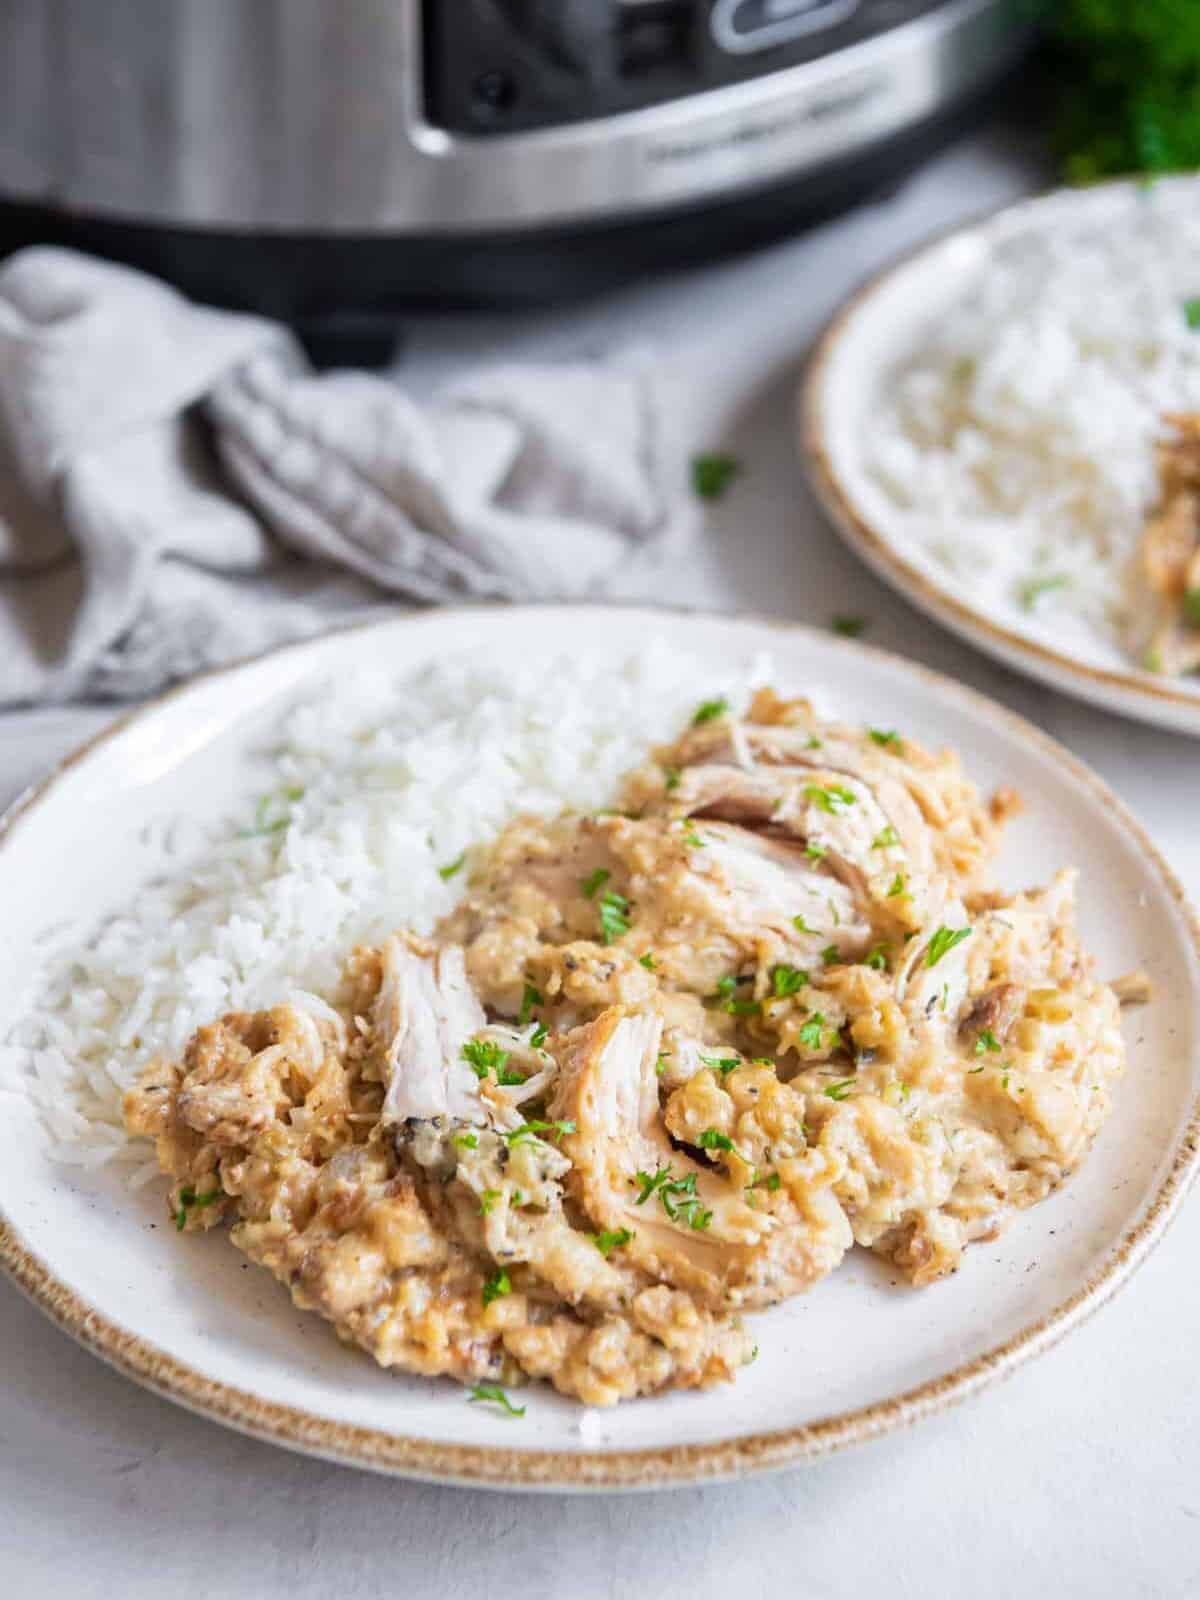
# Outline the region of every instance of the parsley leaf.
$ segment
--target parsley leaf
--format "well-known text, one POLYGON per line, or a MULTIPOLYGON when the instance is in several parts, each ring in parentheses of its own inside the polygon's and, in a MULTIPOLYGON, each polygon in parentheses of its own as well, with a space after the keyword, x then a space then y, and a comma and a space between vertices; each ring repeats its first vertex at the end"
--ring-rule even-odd
POLYGON ((827 847, 821 845, 815 841, 809 840, 805 846, 805 854, 811 859, 817 862, 821 861, 828 853, 827 847))
POLYGON ((704 1208, 696 1195, 696 1172, 691 1172, 681 1179, 674 1177, 670 1166, 657 1168, 653 1176, 640 1170, 635 1175, 640 1191, 636 1203, 641 1206, 656 1192, 670 1220, 683 1222, 696 1232, 705 1229, 711 1224, 712 1212, 704 1208))
POLYGON ((707 1128, 700 1133, 697 1139, 697 1146, 703 1149, 717 1149, 725 1151, 733 1149, 733 1141, 726 1135, 715 1128, 707 1128))
POLYGON ((525 1415, 527 1409, 523 1406, 515 1406, 510 1400, 505 1391, 500 1385, 493 1383, 479 1383, 471 1387, 467 1403, 482 1402, 491 1403, 501 1407, 510 1417, 519 1418, 525 1415))
POLYGON ((519 1027, 526 1027, 531 1019, 532 1007, 544 1005, 544 998, 535 986, 526 981, 524 985, 522 1002, 517 1021, 519 1027))
POLYGON ((531 1120, 522 1124, 517 1128, 503 1135, 507 1145, 513 1146, 529 1142, 543 1133, 552 1133, 556 1138, 576 1132, 576 1123, 572 1120, 566 1120, 550 1122, 539 1120, 531 1120))
POLYGON ((466 850, 458 858, 437 869, 439 875, 443 881, 447 881, 454 877, 462 868, 466 860, 466 850))
POLYGON ((701 1054, 699 1058, 701 1062, 719 1073, 722 1079, 742 1065, 740 1058, 736 1057, 722 1057, 705 1055, 701 1054))
POLYGON ((462 1134, 454 1135, 451 1142, 457 1147, 463 1149, 474 1149, 478 1148, 478 1136, 472 1132, 462 1134))
POLYGON ((943 926, 937 929, 930 940, 925 953, 924 964, 927 968, 932 968, 951 950, 966 939, 973 932, 970 927, 953 930, 943 926))
POLYGON ((485 1307, 492 1303, 495 1299, 511 1293, 511 1281, 506 1271, 501 1268, 491 1277, 486 1280, 482 1289, 482 1302, 485 1307))
POLYGON ((991 1029, 983 1029, 975 1041, 974 1052, 977 1057, 989 1052, 1000 1052, 1001 1046, 991 1029))
POLYGON ((638 964, 652 972, 656 970, 656 964, 654 956, 652 952, 646 952, 638 958, 638 964))
POLYGON ((853 1077, 832 1084, 825 1088, 824 1093, 827 1097, 836 1101, 840 1101, 847 1098, 856 1081, 853 1077))
POLYGON ((705 841, 700 838, 691 819, 687 819, 683 824, 683 835, 686 843, 693 848, 707 848, 705 841))
POLYGON ((859 638, 867 627, 866 619, 858 616, 844 615, 835 615, 831 620, 831 629, 838 636, 849 638, 859 638))
POLYGON ((886 971, 888 964, 888 946, 881 942, 870 949, 864 959, 864 964, 871 969, 878 971, 886 971))
POLYGON ((617 1230, 607 1230, 586 1236, 606 1259, 614 1250, 623 1247, 631 1241, 634 1236, 634 1231, 625 1228, 617 1230))
POLYGON ((602 943, 609 945, 629 931, 629 924, 626 913, 630 910, 630 901, 615 891, 605 891, 600 900, 599 917, 602 943))
POLYGON ((894 827, 889 824, 877 834, 872 843, 871 849, 880 849, 898 846, 900 841, 894 827))
POLYGON ((706 500, 716 500, 721 499, 742 468, 738 458, 726 452, 703 452, 693 456, 691 462, 691 478, 694 491, 699 498, 706 500))
POLYGON ((853 792, 843 786, 832 784, 827 786, 805 785, 803 791, 804 796, 824 812, 834 815, 840 810, 856 803, 856 797, 853 792))
POLYGON ((840 953, 836 945, 830 944, 821 951, 822 959, 825 965, 828 966, 839 963, 840 957, 840 953))
POLYGON ((907 896, 906 878, 904 874, 897 872, 888 890, 887 894, 889 898, 907 896))
POLYGON ((586 898, 592 899, 600 888, 608 881, 611 875, 610 870, 603 868, 598 868, 580 883, 580 890, 586 898))
POLYGON ((693 726, 699 726, 723 716, 729 711, 729 703, 727 699, 720 697, 701 703, 694 714, 692 720, 693 726))
POLYGON ((1189 329, 1195 331, 1200 329, 1200 298, 1192 298, 1183 302, 1183 310, 1186 323, 1189 329))
POLYGON ((825 1020, 822 1014, 818 1012, 812 1014, 808 1021, 798 1030, 798 1040, 806 1049, 818 1050, 822 1048, 823 1032, 825 1025, 825 1020))
POLYGON ((679 787, 682 780, 682 774, 679 768, 673 767, 667 767, 665 770, 665 790, 669 793, 675 791, 679 787))
POLYGON ((755 1174, 750 1184, 746 1185, 746 1193, 760 1188, 770 1192, 777 1192, 781 1186, 782 1181, 778 1171, 773 1171, 767 1174, 755 1174))
POLYGON ((870 726, 867 731, 872 741, 882 747, 894 747, 898 753, 903 750, 903 742, 899 734, 894 730, 881 730, 870 726))
POLYGON ((497 1042, 474 1038, 466 1041, 462 1046, 461 1055, 471 1066, 477 1078, 481 1081, 487 1077, 489 1072, 494 1069, 500 1081, 505 1081, 501 1075, 510 1057, 510 1052, 503 1049, 497 1042))
POLYGON ((774 968, 772 974, 773 991, 776 998, 785 998, 795 994, 809 982, 809 975, 806 971, 782 963, 774 968))
POLYGON ((485 1216, 490 1215, 500 1197, 500 1191, 496 1189, 486 1188, 481 1193, 479 1197, 479 1214, 485 1216))
POLYGON ((1055 575, 1027 580, 1019 587, 1018 596, 1022 608, 1028 611, 1033 611, 1042 595, 1070 586, 1071 579, 1066 575, 1055 575))

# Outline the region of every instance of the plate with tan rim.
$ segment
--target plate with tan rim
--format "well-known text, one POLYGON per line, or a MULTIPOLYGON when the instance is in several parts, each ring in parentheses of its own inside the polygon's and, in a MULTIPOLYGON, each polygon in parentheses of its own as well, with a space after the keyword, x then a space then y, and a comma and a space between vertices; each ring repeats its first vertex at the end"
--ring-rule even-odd
MULTIPOLYGON (((799 402, 800 445, 812 485, 835 527, 869 567, 916 606, 988 654, 1064 692, 1142 721, 1200 735, 1200 677, 1169 678, 1140 668, 1115 638, 1061 608, 1026 608, 1000 593, 985 597, 912 535, 912 514, 905 515, 871 468, 868 441, 876 434, 881 406, 897 371, 920 350, 931 329, 983 281, 998 251, 1015 239, 1080 224, 1115 229, 1138 227, 1138 208, 1146 205, 1144 185, 1123 181, 1081 190, 1061 190, 1017 203, 938 238, 885 269, 854 294, 825 329, 809 360, 799 402)), ((1160 204, 1194 209, 1200 189, 1189 177, 1155 185, 1160 204)))
POLYGON ((309 686, 385 666, 401 677, 437 658, 564 657, 592 636, 614 660, 656 639, 703 661, 712 676, 764 653, 781 690, 811 693, 825 713, 902 731, 934 747, 954 746, 979 786, 1015 785, 1026 809, 1010 827, 997 872, 1003 887, 1030 886, 1068 862, 1081 870, 1080 929, 1106 977, 1144 967, 1154 984, 1152 1003, 1124 1015, 1130 1067, 1089 1158, 1065 1186, 994 1240, 972 1245, 958 1274, 921 1291, 908 1288, 874 1258, 856 1251, 810 1294, 753 1317, 760 1356, 731 1386, 636 1401, 591 1413, 537 1385, 522 1390, 522 1419, 467 1402, 458 1385, 388 1374, 346 1346, 231 1247, 221 1232, 177 1235, 165 1215, 162 1185, 132 1189, 111 1165, 88 1170, 60 1166, 25 1081, 5 1057, 0 1135, 0 1264, 57 1324, 129 1377, 215 1420, 294 1449, 382 1471, 450 1483, 533 1489, 647 1488, 729 1477, 809 1460, 914 1421, 1012 1372, 1070 1332, 1130 1278, 1170 1222, 1196 1169, 1200 1072, 1200 950, 1196 924, 1177 882, 1130 814, 1091 772, 1035 729, 983 697, 893 655, 789 625, 631 609, 503 608, 433 612, 331 635, 201 678, 138 711, 75 755, 10 811, 0 834, 0 1039, 20 1017, 35 951, 66 928, 83 935, 164 868, 155 841, 179 821, 204 826, 248 790, 266 732, 309 686))

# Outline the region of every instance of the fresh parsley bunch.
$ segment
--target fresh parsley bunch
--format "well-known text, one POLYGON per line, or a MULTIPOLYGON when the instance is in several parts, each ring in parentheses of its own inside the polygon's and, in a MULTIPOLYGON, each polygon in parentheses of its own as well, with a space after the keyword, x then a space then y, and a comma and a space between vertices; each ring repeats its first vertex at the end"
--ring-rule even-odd
POLYGON ((1200 4, 1195 0, 1061 0, 1051 11, 1050 34, 1065 70, 1059 74, 1058 139, 1066 177, 1076 183, 1129 172, 1157 173, 1200 168, 1200 4))

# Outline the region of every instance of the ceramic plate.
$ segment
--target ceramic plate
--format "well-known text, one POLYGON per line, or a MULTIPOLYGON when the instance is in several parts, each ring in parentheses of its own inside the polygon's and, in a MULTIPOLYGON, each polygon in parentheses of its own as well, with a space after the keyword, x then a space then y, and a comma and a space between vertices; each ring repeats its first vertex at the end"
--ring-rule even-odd
POLYGON ((780 688, 819 693, 822 709, 956 747, 979 784, 1015 783, 1028 802, 1005 844, 1000 879, 1011 888, 1042 881, 1068 861, 1082 869, 1081 929, 1106 976, 1145 966, 1156 985, 1153 1004, 1126 1017, 1131 1071, 1116 1090, 1116 1109, 1079 1175, 995 1241, 972 1247, 959 1274, 921 1292, 900 1286, 878 1260, 859 1251, 813 1293, 754 1319, 761 1356, 732 1386, 587 1413, 551 1392, 528 1388, 521 1422, 468 1403, 461 1387, 389 1375, 338 1342, 320 1319, 299 1313, 267 1274, 247 1266, 220 1233, 178 1236, 165 1224, 161 1186, 132 1191, 111 1171, 84 1173, 54 1165, 39 1118, 21 1091, 4 1093, 0 1135, 0 1259, 14 1279, 60 1326, 135 1380, 221 1422, 298 1449, 372 1468, 441 1481, 527 1488, 653 1487, 776 1467, 861 1441, 967 1395, 1055 1343, 1127 1280, 1174 1214, 1197 1162, 1195 1107, 1200 1086, 1200 968, 1196 929, 1179 887, 1134 820, 1091 773, 1034 729, 980 696, 893 656, 791 626, 644 611, 505 608, 428 613, 308 642, 196 681, 138 712, 75 756, 9 814, 0 842, 0 1036, 5 1032, 37 941, 60 924, 84 932, 155 871, 163 819, 225 816, 271 718, 306 685, 383 662, 400 671, 450 652, 562 654, 592 636, 614 657, 656 637, 721 666, 767 651, 780 688))
MULTIPOLYGON (((1064 190, 1019 203, 939 239, 891 267, 860 290, 834 318, 813 352, 800 398, 801 443, 816 492, 840 533, 873 570, 920 608, 992 656, 1063 691, 1138 719, 1200 735, 1200 680, 1170 680, 1137 668, 1110 639, 1060 613, 1025 615, 1015 606, 984 608, 977 595, 907 536, 893 501, 867 468, 864 448, 892 373, 919 347, 928 330, 984 276, 997 249, 1016 235, 1085 223, 1114 228, 1135 228, 1144 196, 1139 184, 1120 182, 1083 190, 1064 190)), ((1174 180, 1162 184, 1167 203, 1194 206, 1199 192, 1194 180, 1174 180)))

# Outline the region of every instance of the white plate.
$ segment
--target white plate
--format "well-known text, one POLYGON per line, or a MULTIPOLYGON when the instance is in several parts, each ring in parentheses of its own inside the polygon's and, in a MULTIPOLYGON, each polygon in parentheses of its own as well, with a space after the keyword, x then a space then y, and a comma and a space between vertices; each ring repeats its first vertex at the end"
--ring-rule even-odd
POLYGON ((11 814, 0 841, 0 1034, 5 1031, 36 941, 59 922, 87 929, 154 869, 146 824, 182 813, 201 819, 225 813, 242 789, 266 717, 304 684, 383 661, 399 671, 452 651, 557 655, 590 638, 615 658, 656 635, 719 666, 766 649, 781 689, 818 691, 829 710, 957 747, 979 784, 1015 783, 1028 801, 1005 846, 1000 877, 1011 887, 1037 882, 1068 861, 1082 868, 1081 927, 1104 975, 1146 966, 1156 986, 1153 1005, 1129 1015, 1130 1074, 1116 1089, 1116 1110, 1079 1175, 994 1242, 974 1246, 957 1276, 921 1292, 897 1285, 877 1259, 859 1251, 811 1295, 754 1319, 762 1356, 732 1387, 643 1401, 585 1417, 573 1403, 531 1387, 519 1423, 467 1402, 460 1387, 391 1376, 337 1342, 324 1322, 294 1310, 284 1292, 216 1234, 178 1237, 164 1221, 161 1187, 131 1193, 112 1172, 80 1173, 53 1165, 39 1120, 23 1093, 4 1093, 0 1138, 0 1262, 64 1328, 136 1380, 229 1424, 312 1453, 430 1479, 514 1487, 656 1486, 776 1466, 864 1439, 965 1395, 1046 1348, 1098 1306, 1143 1259, 1176 1209, 1197 1162, 1195 1107, 1200 1080, 1200 965, 1195 928, 1179 887, 1125 809, 1083 766, 1032 728, 983 698, 895 657, 791 626, 640 611, 544 608, 439 612, 331 636, 208 677, 167 696, 81 752, 11 814))
MULTIPOLYGON (((929 329, 979 281, 1000 246, 1016 235, 1085 223, 1114 229, 1136 227, 1144 193, 1136 182, 1119 182, 1082 190, 1063 190, 1016 204, 934 241, 883 272, 855 294, 831 322, 813 352, 801 396, 801 444, 815 491, 838 530, 868 565, 914 604, 992 656, 1063 691, 1137 719, 1200 735, 1200 680, 1169 680, 1136 667, 1113 641, 1082 627, 1056 628, 1055 619, 983 610, 976 595, 907 536, 897 507, 868 469, 864 446, 871 437, 883 395, 896 368, 920 346, 929 329)), ((1192 179, 1164 180, 1160 186, 1168 203, 1194 207, 1200 200, 1200 186, 1192 179)))

